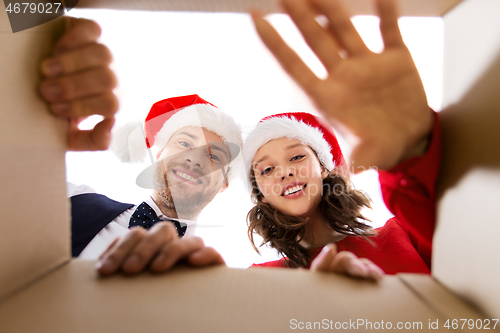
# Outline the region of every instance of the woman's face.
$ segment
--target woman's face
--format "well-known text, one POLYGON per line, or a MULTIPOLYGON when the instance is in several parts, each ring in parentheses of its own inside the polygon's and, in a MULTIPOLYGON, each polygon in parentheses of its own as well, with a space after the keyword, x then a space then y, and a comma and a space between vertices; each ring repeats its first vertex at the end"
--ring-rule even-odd
POLYGON ((263 196, 262 201, 285 214, 293 216, 307 217, 313 215, 321 200, 322 194, 322 180, 328 175, 328 171, 322 168, 313 150, 308 146, 295 139, 279 138, 268 142, 259 149, 254 157, 252 165, 257 185, 263 196))

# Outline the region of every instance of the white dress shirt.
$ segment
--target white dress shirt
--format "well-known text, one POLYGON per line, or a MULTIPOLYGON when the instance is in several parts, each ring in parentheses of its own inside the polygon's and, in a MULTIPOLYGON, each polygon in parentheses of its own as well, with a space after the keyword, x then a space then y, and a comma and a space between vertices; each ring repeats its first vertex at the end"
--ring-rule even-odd
MULTIPOLYGON (((136 209, 138 205, 128 209, 118 216, 99 232, 84 249, 79 256, 80 259, 93 260, 97 259, 117 237, 121 237, 128 233, 129 231, 128 227, 130 218, 136 209)), ((71 183, 67 183, 68 197, 88 193, 96 193, 94 189, 86 185, 82 185, 78 186, 71 183)), ((195 229, 197 222, 195 221, 175 218, 177 221, 186 223, 188 226, 184 237, 189 237, 194 235, 195 229)), ((165 220, 169 218, 164 215, 156 204, 150 197, 143 201, 146 202, 155 212, 160 219, 165 220)))

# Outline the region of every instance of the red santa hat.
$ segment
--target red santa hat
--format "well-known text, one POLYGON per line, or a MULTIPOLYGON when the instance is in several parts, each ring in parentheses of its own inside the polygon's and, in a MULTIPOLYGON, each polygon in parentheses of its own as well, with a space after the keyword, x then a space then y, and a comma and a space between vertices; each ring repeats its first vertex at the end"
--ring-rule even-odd
POLYGON ((308 113, 300 112, 288 113, 277 114, 263 118, 256 127, 247 137, 243 149, 243 156, 247 181, 247 185, 250 185, 250 175, 253 159, 259 148, 271 140, 286 137, 290 139, 296 139, 307 145, 314 150, 320 160, 330 172, 335 168, 339 169, 343 172, 347 172, 347 165, 335 135, 332 130, 326 127, 314 116, 308 113))
POLYGON ((122 162, 142 162, 145 158, 147 150, 155 146, 161 148, 165 147, 172 135, 180 129, 189 126, 202 127, 220 136, 225 143, 233 143, 228 146, 233 161, 239 153, 242 144, 241 129, 231 116, 221 111, 215 106, 196 95, 188 95, 161 100, 153 105, 144 122, 144 126, 140 123, 130 123, 122 126, 113 131, 111 149, 122 162))

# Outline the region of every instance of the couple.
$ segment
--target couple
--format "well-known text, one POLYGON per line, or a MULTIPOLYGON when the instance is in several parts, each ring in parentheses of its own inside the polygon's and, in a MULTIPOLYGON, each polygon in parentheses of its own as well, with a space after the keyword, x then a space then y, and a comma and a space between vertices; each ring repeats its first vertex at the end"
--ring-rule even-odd
MULTIPOLYGON (((375 236, 370 236, 358 209, 367 203, 363 196, 347 197, 337 217, 351 214, 350 224, 339 223, 343 219, 329 220, 335 210, 336 191, 328 191, 331 199, 305 194, 314 187, 297 179, 293 163, 304 163, 312 183, 320 187, 323 179, 332 178, 348 188, 349 180, 331 168, 334 159, 340 160, 342 156, 324 148, 323 140, 333 148, 335 144, 315 121, 302 122, 323 136, 294 137, 291 132, 302 131, 294 129, 278 137, 273 137, 250 150, 244 149, 248 179, 257 185, 254 197, 261 207, 249 215, 251 232, 256 232, 288 257, 271 266, 305 266, 317 254, 313 267, 321 270, 341 272, 360 277, 380 278, 380 271, 373 263, 358 258, 349 251, 336 252, 335 246, 325 244, 335 243, 364 257, 377 253, 373 258, 379 266, 390 266, 391 262, 409 259, 423 261, 425 266, 430 267, 431 243, 434 219, 434 188, 439 161, 439 138, 433 114, 428 107, 421 82, 410 55, 400 36, 394 2, 390 0, 380 0, 376 2, 380 17, 385 49, 382 54, 373 54, 368 50, 351 24, 348 16, 337 1, 316 0, 312 1, 283 1, 283 5, 329 73, 325 80, 318 79, 285 43, 269 24, 256 14, 254 19, 257 30, 264 42, 285 69, 307 93, 328 121, 347 137, 353 147, 351 158, 353 167, 376 165, 383 170, 380 175, 385 201, 398 218, 375 236), (287 208, 298 208, 297 215, 308 216, 294 228, 282 221, 270 221, 263 216, 265 204, 292 217, 295 213, 287 208), (324 14, 330 23, 326 29, 314 19, 317 12, 324 14), (305 199, 301 205, 282 205, 283 200, 305 199), (409 249, 408 256, 400 258, 401 248, 409 249), (278 195, 272 189, 277 186, 285 190, 278 195), (293 156, 284 155, 295 148, 293 156)), ((99 27, 89 21, 78 21, 62 38, 56 47, 56 55, 42 64, 42 71, 46 78, 41 87, 42 96, 51 103, 53 113, 72 119, 96 113, 103 115, 105 119, 90 132, 80 132, 71 119, 68 137, 69 149, 106 149, 117 106, 116 99, 111 91, 114 85, 114 76, 107 66, 110 60, 107 50, 94 42, 99 34, 99 27), (77 76, 89 75, 90 71, 100 84, 86 87, 87 80, 77 80, 77 76), (78 57, 76 50, 99 51, 95 57, 78 57), (51 88, 59 84, 59 90, 51 88)), ((136 273, 147 267, 154 271, 166 271, 182 258, 194 265, 222 263, 220 256, 196 238, 179 238, 174 223, 159 222, 149 230, 134 228, 122 238, 113 242, 103 255, 98 268, 101 274, 110 274, 120 269, 128 273, 136 273)), ((298 123, 291 115, 285 115, 288 120, 298 123)))

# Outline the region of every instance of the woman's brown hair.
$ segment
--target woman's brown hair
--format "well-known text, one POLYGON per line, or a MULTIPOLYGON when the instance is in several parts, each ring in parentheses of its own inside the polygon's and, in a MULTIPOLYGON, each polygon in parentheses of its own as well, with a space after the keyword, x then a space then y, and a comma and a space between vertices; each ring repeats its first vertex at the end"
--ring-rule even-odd
MULTIPOLYGON (((309 249, 299 244, 306 234, 307 221, 303 218, 284 214, 269 205, 261 201, 262 195, 256 183, 254 172, 251 169, 252 201, 255 205, 247 214, 248 236, 254 249, 259 252, 255 244, 253 235, 257 234, 263 238, 262 245, 267 244, 278 251, 280 255, 286 256, 286 263, 291 267, 308 267, 310 260, 309 249)), ((372 235, 370 226, 365 223, 370 221, 360 213, 363 207, 370 207, 370 201, 364 193, 354 189, 350 179, 333 170, 323 181, 322 199, 318 207, 332 229, 339 233, 350 236, 360 236, 364 237, 372 235)))

